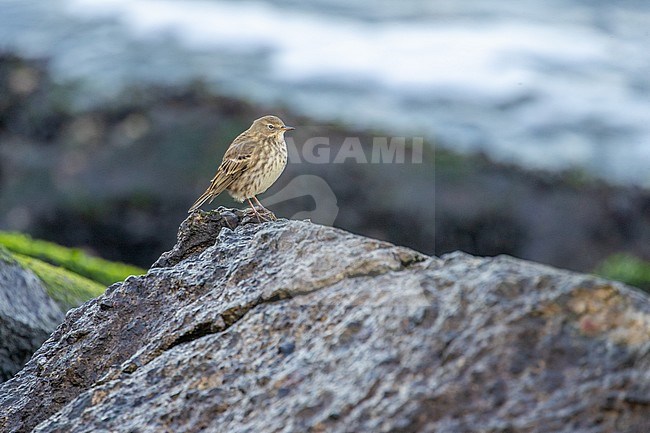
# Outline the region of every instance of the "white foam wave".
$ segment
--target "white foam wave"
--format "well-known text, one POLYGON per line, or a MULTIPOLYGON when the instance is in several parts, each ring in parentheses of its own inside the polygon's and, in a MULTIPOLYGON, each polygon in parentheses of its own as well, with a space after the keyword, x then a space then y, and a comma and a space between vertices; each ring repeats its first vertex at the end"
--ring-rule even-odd
POLYGON ((345 77, 358 80, 371 80, 385 85, 409 88, 435 87, 439 89, 450 88, 471 92, 501 93, 525 84, 534 77, 526 63, 535 58, 571 63, 604 61, 612 47, 608 39, 587 29, 567 29, 511 23, 477 26, 470 23, 372 23, 342 18, 326 20, 314 14, 281 10, 264 3, 246 2, 139 0, 69 0, 69 10, 79 14, 112 14, 117 16, 137 34, 144 36, 171 32, 191 49, 226 48, 238 51, 265 49, 270 57, 270 72, 289 80, 308 80, 317 77, 345 77))
MULTIPOLYGON (((650 71, 650 60, 646 45, 623 31, 616 37, 586 20, 566 20, 556 23, 493 18, 484 22, 459 18, 452 20, 389 21, 373 22, 303 10, 285 10, 263 2, 202 0, 67 0, 67 12, 87 18, 107 16, 117 18, 138 38, 155 38, 168 33, 188 49, 203 52, 231 53, 233 57, 254 56, 256 71, 240 81, 238 89, 248 88, 250 97, 265 84, 291 89, 293 105, 327 117, 352 116, 369 124, 431 132, 471 149, 475 130, 491 152, 501 157, 511 155, 527 164, 551 167, 570 164, 585 165, 620 178, 632 176, 646 185, 650 180, 650 104, 648 97, 650 86, 642 71, 650 71), (463 110, 443 114, 429 102, 445 100, 463 104, 463 110), (503 107, 520 97, 527 100, 514 113, 503 107), (326 83, 328 90, 300 87, 305 83, 326 83), (395 106, 409 98, 419 100, 420 112, 415 104, 395 106), (346 95, 344 88, 353 93, 365 88, 373 90, 360 93, 363 102, 355 95, 346 95)), ((232 79, 221 79, 236 87, 232 79)))

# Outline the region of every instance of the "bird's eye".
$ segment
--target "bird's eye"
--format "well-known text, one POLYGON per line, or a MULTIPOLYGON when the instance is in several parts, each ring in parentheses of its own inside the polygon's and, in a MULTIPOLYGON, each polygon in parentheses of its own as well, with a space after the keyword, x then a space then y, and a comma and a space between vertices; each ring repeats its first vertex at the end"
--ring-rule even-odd
POLYGON ((275 128, 274 125, 270 124, 268 124, 268 128, 271 130, 273 130, 275 128))

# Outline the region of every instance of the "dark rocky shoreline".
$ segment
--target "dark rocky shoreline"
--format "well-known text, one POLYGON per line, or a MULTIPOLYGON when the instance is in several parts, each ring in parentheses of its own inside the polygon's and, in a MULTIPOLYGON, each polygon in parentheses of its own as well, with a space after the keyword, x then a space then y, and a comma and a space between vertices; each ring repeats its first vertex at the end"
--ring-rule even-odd
MULTIPOLYGON (((51 83, 44 60, 26 60, 6 53, 0 57, 0 179, 0 229, 15 229, 69 246, 81 246, 107 258, 147 266, 174 243, 174 234, 188 207, 209 181, 227 144, 255 118, 272 111, 291 125, 314 125, 310 121, 278 108, 254 107, 246 102, 210 94, 199 82, 180 88, 134 88, 112 104, 83 111, 75 110, 69 101, 75 86, 51 83)), ((551 173, 526 171, 516 167, 494 163, 481 156, 463 157, 428 145, 421 164, 290 164, 278 183, 264 196, 270 196, 300 174, 313 174, 325 180, 335 193, 339 210, 335 226, 437 255, 459 249, 476 255, 506 254, 576 270, 590 271, 607 256, 622 251, 650 260, 650 192, 639 188, 609 185, 580 177, 578 172, 551 173)), ((320 125, 296 131, 296 143, 304 142, 309 134, 330 137, 334 155, 346 136, 356 136, 365 144, 376 134, 368 131, 351 131, 336 125, 320 125)), ((271 207, 278 215, 286 217, 314 206, 307 198, 297 198, 271 207)), ((234 204, 227 196, 213 204, 234 204)))

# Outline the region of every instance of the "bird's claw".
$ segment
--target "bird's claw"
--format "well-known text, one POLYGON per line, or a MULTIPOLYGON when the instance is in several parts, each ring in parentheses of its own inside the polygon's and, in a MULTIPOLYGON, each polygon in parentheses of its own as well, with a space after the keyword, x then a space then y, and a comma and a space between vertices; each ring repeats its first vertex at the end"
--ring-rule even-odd
POLYGON ((273 212, 267 209, 262 207, 262 208, 258 210, 258 208, 250 208, 250 209, 257 219, 259 223, 266 222, 277 221, 277 218, 273 212))

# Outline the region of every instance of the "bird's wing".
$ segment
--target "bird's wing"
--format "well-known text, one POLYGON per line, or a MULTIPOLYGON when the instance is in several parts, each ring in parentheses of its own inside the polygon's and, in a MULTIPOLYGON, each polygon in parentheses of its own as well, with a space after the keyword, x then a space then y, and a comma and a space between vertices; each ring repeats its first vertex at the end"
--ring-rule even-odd
POLYGON ((243 171, 248 167, 255 147, 255 143, 243 134, 236 138, 226 152, 220 165, 208 188, 197 200, 188 211, 190 213, 196 210, 207 201, 212 202, 213 199, 230 186, 230 185, 238 176, 243 171))
POLYGON ((243 171, 248 167, 254 151, 255 149, 255 143, 246 137, 239 136, 231 145, 226 152, 224 156, 221 164, 212 182, 213 182, 222 175, 232 177, 243 171))

